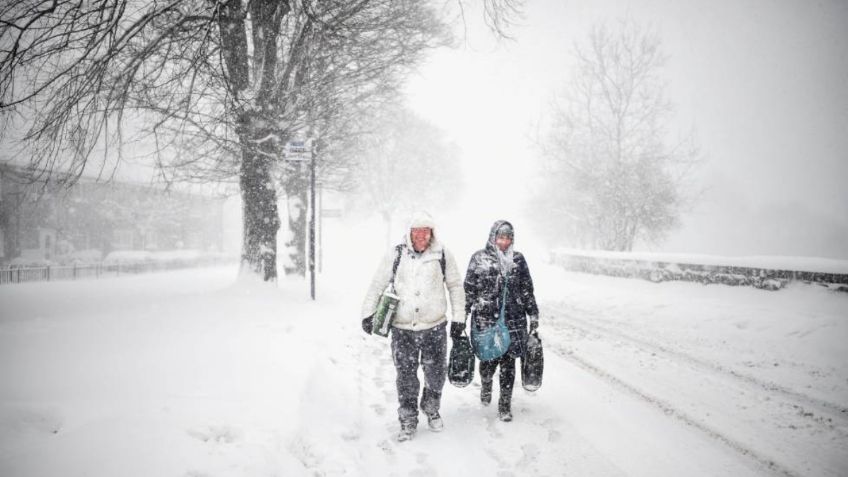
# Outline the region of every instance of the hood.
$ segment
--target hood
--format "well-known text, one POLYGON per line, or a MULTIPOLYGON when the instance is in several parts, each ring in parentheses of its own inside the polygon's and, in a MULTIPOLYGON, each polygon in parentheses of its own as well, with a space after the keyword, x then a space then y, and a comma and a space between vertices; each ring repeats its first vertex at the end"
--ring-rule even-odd
POLYGON ((408 226, 405 231, 405 235, 404 239, 407 246, 412 251, 412 246, 410 234, 412 228, 422 228, 426 227, 431 229, 431 239, 430 246, 432 250, 434 245, 438 243, 437 240, 435 222, 430 214, 425 211, 416 211, 411 217, 408 226))
POLYGON ((497 248, 495 241, 497 234, 498 230, 504 225, 509 226, 513 231, 513 241, 511 245, 514 245, 515 241, 514 234, 514 228, 511 223, 505 220, 497 220, 492 226, 490 230, 488 240, 486 245, 486 249, 496 252, 497 248))

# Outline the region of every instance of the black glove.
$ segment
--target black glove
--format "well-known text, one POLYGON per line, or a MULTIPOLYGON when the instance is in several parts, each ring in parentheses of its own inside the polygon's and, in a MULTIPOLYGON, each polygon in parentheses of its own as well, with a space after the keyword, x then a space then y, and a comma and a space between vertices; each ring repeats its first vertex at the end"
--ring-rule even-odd
POLYGON ((452 339, 457 339, 461 337, 465 329, 465 323, 455 322, 451 322, 451 326, 450 335, 452 339))
POLYGON ((362 320, 362 328, 364 332, 368 334, 372 334, 373 320, 373 315, 367 317, 362 320))
POLYGON ((532 315, 528 317, 529 319, 529 333, 532 334, 536 332, 538 328, 539 324, 538 317, 537 315, 532 315))

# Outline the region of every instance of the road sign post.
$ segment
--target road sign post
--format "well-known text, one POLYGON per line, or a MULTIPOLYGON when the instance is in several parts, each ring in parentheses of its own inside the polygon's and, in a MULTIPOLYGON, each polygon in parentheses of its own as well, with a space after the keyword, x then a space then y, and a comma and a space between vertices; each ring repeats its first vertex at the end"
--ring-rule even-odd
POLYGON ((310 175, 310 197, 309 202, 310 214, 308 238, 309 248, 308 264, 310 276, 310 295, 312 300, 315 300, 316 294, 315 259, 315 252, 316 242, 315 238, 316 214, 315 180, 316 172, 316 167, 312 140, 294 140, 287 142, 284 148, 284 156, 287 161, 309 161, 310 175))

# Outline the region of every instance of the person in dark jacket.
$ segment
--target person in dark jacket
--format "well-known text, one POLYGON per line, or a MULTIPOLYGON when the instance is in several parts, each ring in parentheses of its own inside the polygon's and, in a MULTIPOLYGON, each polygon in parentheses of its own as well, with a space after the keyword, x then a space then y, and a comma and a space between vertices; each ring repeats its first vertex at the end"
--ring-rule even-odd
MULTIPOLYGON (((507 422, 512 420, 511 403, 512 392, 515 379, 515 360, 526 354, 528 335, 538 328, 538 311, 530 271, 523 254, 513 249, 514 230, 511 223, 499 219, 492 227, 485 248, 474 253, 469 264, 464 285, 466 297, 466 314, 471 316, 471 324, 478 332, 495 325, 500 313, 504 287, 506 283, 505 319, 510 335, 510 345, 505 355, 490 361, 481 361, 479 367, 482 385, 480 399, 485 406, 491 403, 494 372, 499 367, 500 394, 498 404, 498 413, 501 420, 507 422)), ((452 323, 451 337, 459 337, 464 329, 464 323, 452 323)))

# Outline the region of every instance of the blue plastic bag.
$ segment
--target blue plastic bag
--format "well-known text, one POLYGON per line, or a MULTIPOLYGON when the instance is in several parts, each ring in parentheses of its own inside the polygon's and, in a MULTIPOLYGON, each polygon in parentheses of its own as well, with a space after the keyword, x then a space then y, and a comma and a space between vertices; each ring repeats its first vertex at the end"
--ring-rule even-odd
POLYGON ((502 319, 499 319, 494 326, 482 331, 476 331, 472 329, 471 337, 474 344, 474 352, 481 361, 488 361, 499 358, 505 354, 509 347, 511 341, 508 329, 502 319))
POLYGON ((498 319, 494 325, 482 331, 477 331, 473 325, 471 328, 471 338, 475 353, 481 361, 489 361, 499 358, 505 354, 509 348, 511 341, 509 331, 505 322, 505 308, 507 291, 508 279, 504 282, 504 289, 501 302, 501 307, 498 319))

